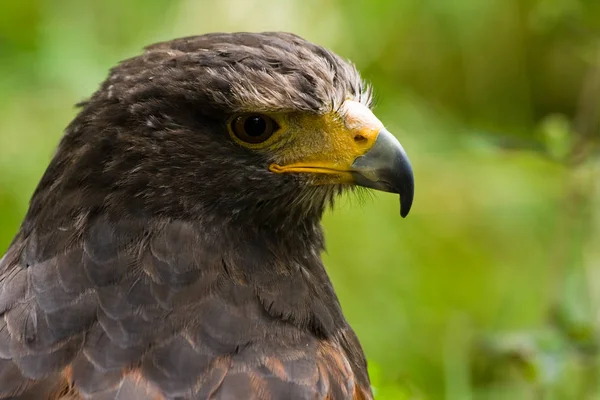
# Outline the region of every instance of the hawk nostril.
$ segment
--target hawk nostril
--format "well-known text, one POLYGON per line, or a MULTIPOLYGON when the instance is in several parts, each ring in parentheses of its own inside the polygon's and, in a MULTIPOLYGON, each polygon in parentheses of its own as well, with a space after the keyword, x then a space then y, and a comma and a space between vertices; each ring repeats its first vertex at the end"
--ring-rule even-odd
POLYGON ((369 140, 366 137, 360 134, 359 134, 354 137, 354 141, 361 144, 366 142, 369 140))

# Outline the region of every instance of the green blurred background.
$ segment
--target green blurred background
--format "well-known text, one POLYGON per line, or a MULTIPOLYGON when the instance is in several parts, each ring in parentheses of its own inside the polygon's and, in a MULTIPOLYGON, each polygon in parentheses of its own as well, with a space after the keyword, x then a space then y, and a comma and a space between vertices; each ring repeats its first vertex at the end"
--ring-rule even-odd
POLYGON ((366 349, 377 399, 600 399, 598 320, 600 291, 600 0, 219 0, 203 1, 181 0, 1 0, 0 23, 0 253, 9 244, 27 208, 29 197, 43 172, 64 129, 76 112, 73 105, 91 95, 114 63, 138 53, 143 46, 156 41, 212 31, 290 30, 350 58, 376 88, 377 114, 404 144, 415 167, 417 189, 413 211, 405 221, 399 217, 398 196, 377 193, 366 201, 346 197, 325 220, 328 244, 327 264, 344 310, 366 349))

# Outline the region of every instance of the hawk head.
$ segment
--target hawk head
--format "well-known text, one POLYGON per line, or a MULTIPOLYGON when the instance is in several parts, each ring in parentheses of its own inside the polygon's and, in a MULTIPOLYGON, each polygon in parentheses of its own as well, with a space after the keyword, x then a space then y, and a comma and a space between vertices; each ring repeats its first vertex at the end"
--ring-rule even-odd
POLYGON ((125 61, 113 69, 98 91, 82 105, 83 109, 68 128, 55 156, 32 201, 31 213, 43 227, 44 221, 67 217, 74 218, 101 210, 114 217, 155 215, 168 218, 201 219, 209 225, 211 221, 288 229, 307 220, 319 220, 326 206, 344 189, 357 185, 401 194, 401 216, 408 214, 413 198, 413 176, 410 164, 402 147, 370 110, 371 90, 361 79, 355 67, 331 52, 289 33, 238 33, 234 34, 214 34, 179 39, 150 46, 142 55, 125 61))

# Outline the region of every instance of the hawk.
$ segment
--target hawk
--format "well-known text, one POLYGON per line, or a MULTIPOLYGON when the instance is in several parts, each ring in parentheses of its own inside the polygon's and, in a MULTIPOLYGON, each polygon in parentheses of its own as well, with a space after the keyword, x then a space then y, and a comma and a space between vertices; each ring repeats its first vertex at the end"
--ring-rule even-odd
POLYGON ((321 259, 324 242, 320 221, 324 211, 342 191, 359 186, 400 194, 401 216, 410 212, 414 188, 412 168, 402 147, 370 110, 371 92, 353 65, 327 50, 289 33, 219 33, 178 39, 148 46, 143 53, 116 66, 67 128, 55 154, 34 193, 25 219, 0 264, 0 399, 372 399, 364 352, 345 318, 321 259))

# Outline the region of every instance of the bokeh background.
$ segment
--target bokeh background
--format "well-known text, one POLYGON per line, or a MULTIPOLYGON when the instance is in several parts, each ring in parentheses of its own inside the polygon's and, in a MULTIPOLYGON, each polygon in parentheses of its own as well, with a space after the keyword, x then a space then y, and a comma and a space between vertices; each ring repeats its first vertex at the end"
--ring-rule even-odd
POLYGON ((2 0, 0 16, 0 253, 7 247, 27 208, 28 201, 64 129, 76 112, 73 105, 91 95, 114 63, 138 53, 143 46, 156 41, 212 31, 288 30, 326 46, 353 61, 376 88, 377 114, 405 145, 415 167, 417 190, 413 211, 405 221, 399 217, 398 197, 378 192, 366 201, 346 198, 325 219, 328 247, 326 262, 344 309, 365 348, 377 399, 600 399, 599 335, 600 261, 600 0, 181 0, 2 0))

